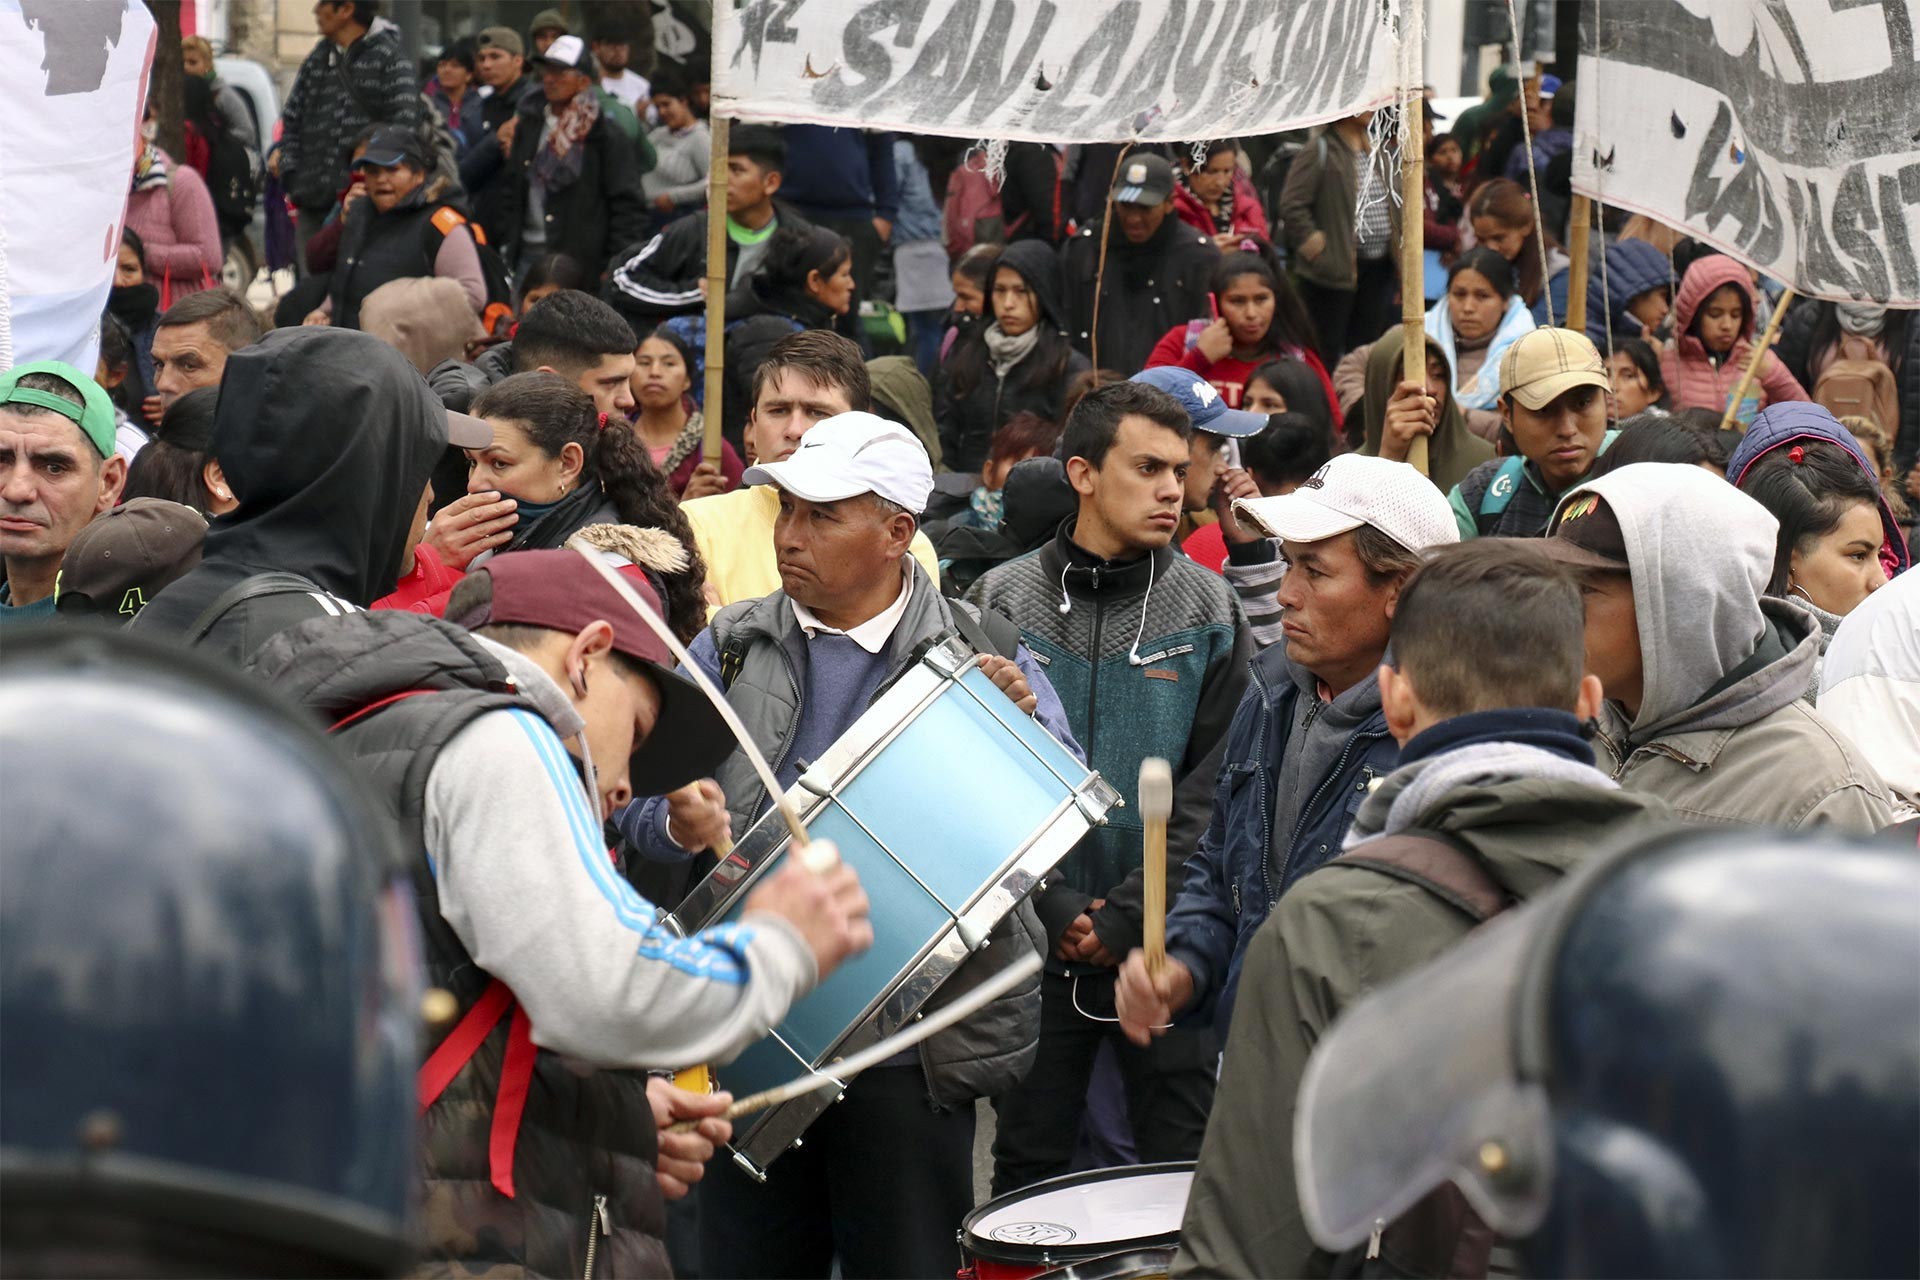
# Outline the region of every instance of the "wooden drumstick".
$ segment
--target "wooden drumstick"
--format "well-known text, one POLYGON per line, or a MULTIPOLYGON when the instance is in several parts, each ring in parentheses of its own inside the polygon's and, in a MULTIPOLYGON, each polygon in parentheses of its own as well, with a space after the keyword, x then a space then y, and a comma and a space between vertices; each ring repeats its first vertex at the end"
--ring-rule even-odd
POLYGON ((1149 756, 1141 762, 1138 784, 1138 799, 1143 822, 1143 942, 1149 976, 1157 979, 1165 968, 1165 939, 1167 828, 1172 802, 1173 785, 1170 764, 1164 759, 1149 756))
MULTIPOLYGON (((1043 965, 1038 952, 1028 952, 1004 971, 937 1012, 929 1014, 862 1051, 829 1064, 791 1082, 734 1101, 722 1115, 728 1121, 775 1106, 820 1089, 836 1086, 960 1021, 1038 973, 1043 965)), ((670 1125, 668 1132, 679 1133, 693 1131, 699 1121, 689 1120, 670 1125)))

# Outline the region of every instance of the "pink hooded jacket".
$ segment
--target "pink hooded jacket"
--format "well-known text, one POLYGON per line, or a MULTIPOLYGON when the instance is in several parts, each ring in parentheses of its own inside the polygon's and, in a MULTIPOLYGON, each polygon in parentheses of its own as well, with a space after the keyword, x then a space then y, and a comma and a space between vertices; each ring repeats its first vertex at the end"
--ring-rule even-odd
MULTIPOLYGON (((1672 410, 1700 408, 1722 414, 1750 359, 1757 308, 1748 268, 1731 258, 1717 254, 1696 260, 1683 277, 1673 308, 1673 337, 1662 355, 1662 372, 1672 410), (1745 325, 1732 350, 1716 364, 1699 339, 1688 332, 1697 312, 1716 289, 1732 284, 1746 292, 1747 304, 1745 325)), ((1807 393, 1771 351, 1764 358, 1737 417, 1744 426, 1761 409, 1773 403, 1809 400, 1807 393)))

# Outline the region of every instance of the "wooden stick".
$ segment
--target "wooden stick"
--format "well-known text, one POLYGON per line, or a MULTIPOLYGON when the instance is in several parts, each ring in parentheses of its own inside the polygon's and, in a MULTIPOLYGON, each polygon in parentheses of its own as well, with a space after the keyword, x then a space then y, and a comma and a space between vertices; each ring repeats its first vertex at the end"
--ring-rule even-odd
POLYGON ((1587 289, 1589 270, 1589 249, 1591 214, 1591 198, 1577 193, 1572 199, 1570 260, 1567 305, 1564 327, 1575 332, 1584 332, 1586 327, 1587 289))
POLYGON ((1173 782, 1169 761, 1150 756, 1141 762, 1138 783, 1138 798, 1143 824, 1143 943, 1149 976, 1157 978, 1166 966, 1165 941, 1167 830, 1172 801, 1173 782))
MULTIPOLYGON (((1400 125, 1402 228, 1400 271, 1402 295, 1403 351, 1403 380, 1425 385, 1426 363, 1424 328, 1424 152, 1421 144, 1423 101, 1423 85, 1417 77, 1403 86, 1404 98, 1400 125)), ((1421 435, 1410 442, 1406 461, 1423 475, 1429 474, 1429 437, 1421 435)))
POLYGON ((1097 377, 1099 369, 1099 318, 1108 244, 1113 227, 1114 194, 1119 184, 1122 168, 1134 142, 1130 141, 1123 146, 1115 165, 1113 177, 1106 197, 1101 232, 1101 241, 1097 264, 1090 334, 1090 362, 1097 377))
POLYGON ((1737 411, 1769 350, 1790 303, 1795 295, 1793 287, 1788 286, 1779 300, 1762 335, 1755 344, 1753 352, 1740 380, 1735 387, 1722 418, 1719 429, 1727 431, 1735 422, 1737 411))
POLYGON ((709 122, 711 138, 708 184, 708 221, 705 361, 703 410, 704 430, 701 459, 718 465, 722 450, 722 406, 724 375, 724 346, 727 230, 727 186, 730 120, 714 111, 709 122))
MULTIPOLYGON (((947 1006, 916 1021, 865 1050, 828 1065, 788 1083, 735 1101, 722 1115, 729 1121, 775 1106, 814 1091, 843 1084, 847 1080, 913 1046, 974 1013, 1039 972, 1042 964, 1038 952, 1029 951, 1008 968, 947 1006)), ((699 1122, 690 1119, 671 1126, 668 1131, 675 1133, 690 1132, 699 1122)))

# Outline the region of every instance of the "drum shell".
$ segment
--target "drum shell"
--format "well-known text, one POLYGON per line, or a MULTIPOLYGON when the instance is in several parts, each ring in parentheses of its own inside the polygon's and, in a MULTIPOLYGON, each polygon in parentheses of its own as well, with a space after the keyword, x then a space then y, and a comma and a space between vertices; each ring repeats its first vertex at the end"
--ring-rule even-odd
MULTIPOLYGON (((992 685, 965 644, 949 637, 904 671, 786 793, 812 836, 831 838, 861 877, 872 907, 876 943, 795 1004, 775 1030, 718 1071, 720 1085, 741 1096, 780 1084, 868 1046, 910 1022, 924 1004, 1120 797, 992 685)), ((685 933, 737 921, 752 887, 787 856, 789 838, 779 816, 769 810, 675 912, 671 922, 685 933)), ((737 1162, 758 1177, 836 1097, 824 1090, 778 1106, 738 1125, 732 1144, 737 1162)))

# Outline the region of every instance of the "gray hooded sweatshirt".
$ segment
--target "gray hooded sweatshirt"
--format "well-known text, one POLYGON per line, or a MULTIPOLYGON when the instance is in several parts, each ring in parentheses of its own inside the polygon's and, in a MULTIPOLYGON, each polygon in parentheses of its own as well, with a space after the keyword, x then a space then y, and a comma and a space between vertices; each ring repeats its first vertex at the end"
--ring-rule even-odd
POLYGON ((1851 744, 1802 700, 1814 676, 1822 631, 1808 610, 1793 601, 1762 596, 1772 563, 1778 522, 1756 501, 1700 467, 1646 462, 1627 466, 1576 488, 1559 505, 1588 490, 1603 497, 1621 525, 1629 559, 1643 666, 1643 695, 1631 720, 1617 701, 1606 702, 1595 747, 1600 768, 1626 787, 1658 795, 1683 817, 1701 821, 1796 828, 1824 824, 1865 833, 1892 822, 1891 798, 1884 784, 1851 744))

